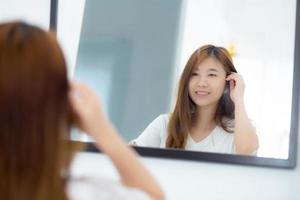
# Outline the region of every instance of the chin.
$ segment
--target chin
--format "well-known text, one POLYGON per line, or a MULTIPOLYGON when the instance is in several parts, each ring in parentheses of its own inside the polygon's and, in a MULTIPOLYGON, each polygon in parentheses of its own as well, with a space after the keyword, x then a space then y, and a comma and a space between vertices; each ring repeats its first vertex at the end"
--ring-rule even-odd
POLYGON ((212 102, 202 102, 196 101, 195 104, 200 107, 202 107, 206 106, 211 105, 212 102))
POLYGON ((209 106, 211 104, 196 104, 198 105, 196 106, 201 108, 202 106, 202 108, 205 107, 209 106))
POLYGON ((218 101, 213 101, 209 100, 203 101, 205 100, 201 101, 198 100, 193 102, 199 107, 204 107, 213 105, 217 104, 218 101))

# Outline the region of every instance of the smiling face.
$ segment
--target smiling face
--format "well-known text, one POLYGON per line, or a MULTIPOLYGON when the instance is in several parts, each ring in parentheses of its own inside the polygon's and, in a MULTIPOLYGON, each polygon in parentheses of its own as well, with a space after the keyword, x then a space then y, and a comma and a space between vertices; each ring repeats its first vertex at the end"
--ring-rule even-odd
POLYGON ((215 57, 209 57, 204 60, 197 66, 194 69, 190 77, 188 84, 188 89, 189 95, 193 102, 199 107, 207 106, 212 105, 217 105, 217 104, 223 93, 225 85, 226 71, 225 73, 224 67, 215 57))
POLYGON ((228 125, 223 122, 223 117, 234 118, 234 106, 231 100, 226 98, 222 98, 226 80, 225 81, 226 76, 236 71, 229 53, 224 47, 219 47, 209 44, 201 47, 195 50, 188 60, 182 73, 179 84, 177 98, 174 110, 171 116, 168 127, 168 135, 166 143, 166 147, 184 149, 188 138, 188 134, 197 118, 200 117, 197 108, 203 108, 209 106, 216 106, 215 119, 216 123, 220 125, 224 130, 230 132, 228 125), (219 104, 221 97, 222 101, 219 104))

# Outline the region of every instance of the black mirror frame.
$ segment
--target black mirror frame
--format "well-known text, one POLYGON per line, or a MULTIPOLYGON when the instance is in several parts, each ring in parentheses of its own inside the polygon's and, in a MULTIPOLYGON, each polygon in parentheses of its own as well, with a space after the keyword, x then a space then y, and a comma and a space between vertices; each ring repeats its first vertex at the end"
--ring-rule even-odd
MULTIPOLYGON (((215 162, 219 163, 236 164, 257 166, 266 167, 279 168, 283 168, 292 169, 296 167, 297 163, 298 140, 299 124, 298 126, 299 118, 299 107, 300 79, 300 11, 300 5, 297 0, 296 11, 296 16, 294 60, 293 88, 292 98, 291 121, 290 135, 289 148, 289 155, 288 159, 282 159, 248 156, 213 153, 202 152, 188 151, 175 150, 171 149, 165 149, 142 147, 132 147, 142 156, 144 156, 160 158, 177 159, 198 161, 215 162)), ((50 13, 50 26, 49 26, 52 31, 56 32, 57 28, 58 10, 58 6, 59 0, 51 0, 50 13)), ((85 150, 91 152, 101 152, 95 147, 93 143, 87 143, 85 150)))

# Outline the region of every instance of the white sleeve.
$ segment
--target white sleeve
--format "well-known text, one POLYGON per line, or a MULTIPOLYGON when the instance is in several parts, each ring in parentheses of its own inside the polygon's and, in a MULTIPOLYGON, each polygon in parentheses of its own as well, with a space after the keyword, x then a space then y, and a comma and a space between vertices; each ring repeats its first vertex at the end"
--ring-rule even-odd
POLYGON ((129 144, 138 146, 155 147, 159 148, 161 143, 162 135, 166 125, 165 124, 165 115, 160 115, 149 124, 146 128, 136 139, 132 140, 129 144))
POLYGON ((106 178, 98 177, 82 177, 80 178, 72 178, 69 182, 66 189, 67 194, 70 200, 94 200, 98 199, 105 200, 119 199, 126 200, 150 200, 149 196, 143 191, 136 188, 130 188, 123 185, 119 182, 114 181, 106 178))

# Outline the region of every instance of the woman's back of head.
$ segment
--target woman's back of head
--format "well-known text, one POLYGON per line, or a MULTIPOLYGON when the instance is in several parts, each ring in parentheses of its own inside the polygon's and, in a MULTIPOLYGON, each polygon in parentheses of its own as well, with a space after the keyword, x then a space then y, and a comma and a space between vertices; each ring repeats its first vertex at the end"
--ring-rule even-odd
POLYGON ((64 188, 65 181, 61 177, 62 169, 67 165, 71 155, 66 150, 62 139, 68 137, 68 131, 70 124, 70 117, 71 109, 69 103, 68 96, 69 86, 67 78, 67 71, 63 55, 56 41, 54 36, 36 27, 20 22, 0 24, 0 133, 0 198, 13 200, 18 199, 27 200, 44 199, 65 199, 64 188))

